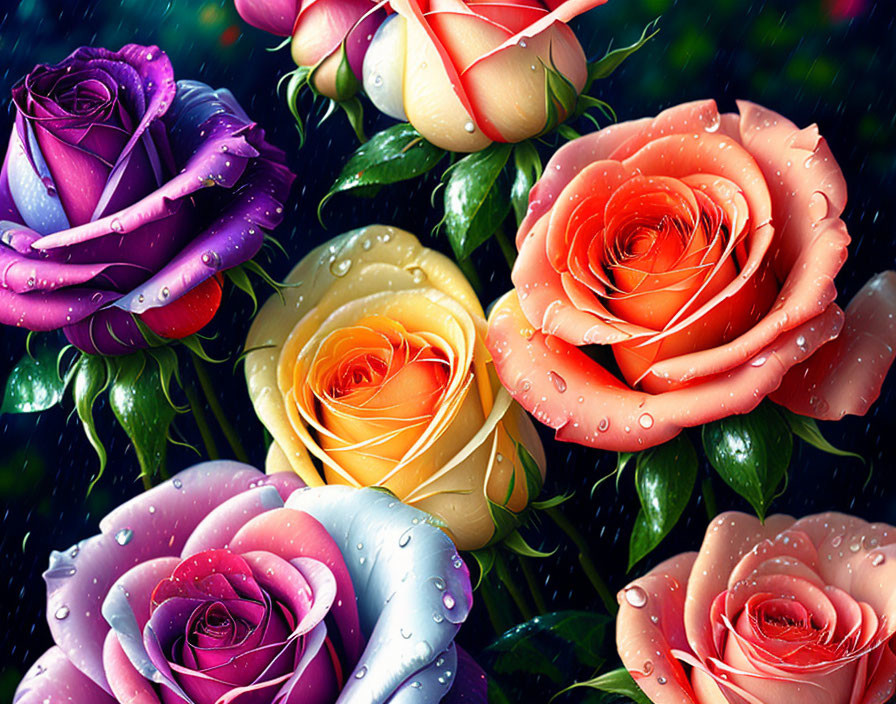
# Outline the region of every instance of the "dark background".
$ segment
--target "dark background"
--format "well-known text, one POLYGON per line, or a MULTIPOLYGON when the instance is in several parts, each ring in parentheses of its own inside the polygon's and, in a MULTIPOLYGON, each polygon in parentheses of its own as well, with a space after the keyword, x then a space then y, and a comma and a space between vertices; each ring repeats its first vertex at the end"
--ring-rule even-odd
MULTIPOLYGON (((891 0, 817 0, 750 2, 743 0, 613 0, 577 21, 577 31, 590 58, 601 56, 611 42, 618 46, 635 40, 646 23, 661 14, 661 34, 593 92, 613 104, 621 120, 645 116, 682 101, 713 96, 724 110, 734 109, 735 98, 748 98, 781 112, 802 127, 816 121, 844 170, 851 194, 845 216, 853 240, 850 257, 837 280, 843 306, 872 273, 894 266, 896 207, 896 11, 891 0)), ((177 76, 229 87, 249 113, 267 128, 271 141, 285 149, 297 177, 285 224, 275 233, 290 254, 272 256, 267 267, 280 277, 311 247, 346 229, 377 222, 399 226, 420 235, 426 244, 448 252, 447 243, 429 234, 437 218, 428 203, 435 179, 385 189, 374 201, 337 195, 325 210, 326 231, 317 222, 314 209, 357 142, 340 114, 312 130, 301 152, 292 119, 275 89, 277 79, 291 68, 288 52, 267 53, 276 40, 241 23, 229 0, 2 0, 0 7, 0 95, 6 106, 11 86, 37 62, 55 63, 82 44, 95 44, 113 48, 129 42, 159 45, 171 56, 177 76)), ((141 489, 135 453, 103 404, 95 410, 111 461, 106 474, 86 499, 86 487, 96 468, 96 458, 77 423, 69 419, 69 402, 41 415, 0 417, 0 687, 0 701, 8 701, 29 663, 51 644, 45 621, 43 572, 50 549, 62 549, 96 532, 100 516, 141 489)), ((772 509, 799 515, 833 509, 896 524, 896 381, 890 377, 869 416, 821 425, 834 444, 863 454, 875 469, 866 487, 867 468, 857 461, 829 456, 797 443, 787 492, 772 509)), ((555 442, 544 433, 549 460, 546 495, 575 490, 564 511, 588 538, 598 567, 614 592, 625 584, 628 537, 638 506, 630 475, 622 479, 618 497, 610 481, 590 500, 590 485, 614 467, 615 455, 555 442)), ((540 529, 526 532, 532 544, 561 548, 553 558, 536 563, 551 609, 601 609, 599 602, 582 575, 568 542, 543 522, 540 529)), ((263 463, 262 429, 254 417, 241 374, 227 362, 212 369, 226 407, 258 467, 263 463)), ((243 294, 231 291, 213 327, 220 335, 208 346, 217 356, 234 355, 244 341, 252 306, 243 294)), ((677 552, 697 548, 708 519, 697 490, 678 527, 635 573, 677 552)), ((487 244, 474 258, 486 286, 485 303, 509 288, 509 273, 497 249, 487 244)), ((24 333, 4 328, 0 332, 0 380, 23 353, 24 333)), ((476 653, 493 635, 479 606, 460 640, 476 653)), ((720 510, 750 508, 717 478, 714 482, 720 510)), ((187 450, 172 448, 167 463, 173 472, 199 459, 187 450)), ((187 416, 176 421, 181 434, 201 447, 195 426, 187 416)), ((368 112, 368 133, 391 123, 368 112)), ((0 111, 0 134, 8 134, 13 114, 0 111)), ((545 686, 544 701, 556 688, 545 686)))

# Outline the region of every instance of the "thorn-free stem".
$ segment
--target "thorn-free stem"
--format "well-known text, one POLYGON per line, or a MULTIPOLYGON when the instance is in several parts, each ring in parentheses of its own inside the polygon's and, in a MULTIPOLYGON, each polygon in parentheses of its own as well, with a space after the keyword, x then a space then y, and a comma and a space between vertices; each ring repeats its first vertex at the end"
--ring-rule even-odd
POLYGON ((495 232, 494 236, 500 248, 510 270, 512 271, 517 257, 517 252, 515 247, 508 237, 504 230, 503 226, 499 226, 495 232))
POLYGON ((199 431, 209 460, 218 460, 220 456, 213 435, 203 408, 194 386, 191 384, 186 384, 183 389, 189 403, 192 415, 199 431))
POLYGON ((491 624, 496 636, 500 636, 511 627, 509 624, 505 624, 500 614, 496 589, 490 578, 490 575, 483 575, 481 582, 479 592, 482 595, 484 604, 491 624))
POLYGON ((529 558, 522 555, 516 555, 522 571, 537 611, 539 615, 546 613, 547 611, 546 603, 538 581, 532 568, 529 558))
POLYGON ((499 548, 495 557, 495 568, 499 579, 506 589, 522 615, 524 620, 527 621, 533 618, 533 614, 523 595, 518 588, 510 572, 507 564, 499 548))
POLYGON ((712 521, 718 513, 717 504, 712 478, 708 476, 701 482, 701 490, 705 509, 708 521, 712 521))
POLYGON ((190 354, 199 383, 209 407, 237 460, 248 464, 248 456, 234 428, 226 416, 216 395, 209 375, 202 360, 191 350, 190 354))
POLYGON ((618 610, 618 606, 606 584, 599 574, 589 551, 587 542, 584 537, 557 507, 545 508, 545 512, 551 519, 572 541, 579 550, 578 558, 584 572, 611 615, 615 615, 618 610))

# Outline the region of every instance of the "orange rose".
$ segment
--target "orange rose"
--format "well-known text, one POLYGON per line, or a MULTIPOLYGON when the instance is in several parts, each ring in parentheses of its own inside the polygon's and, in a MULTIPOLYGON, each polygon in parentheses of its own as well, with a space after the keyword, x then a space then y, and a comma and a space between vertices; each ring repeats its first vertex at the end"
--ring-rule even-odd
POLYGON ((764 522, 739 512, 719 515, 708 528, 700 553, 686 553, 665 562, 618 593, 617 645, 622 661, 646 695, 656 704, 885 704, 896 690, 896 527, 866 522, 844 514, 826 513, 797 520, 783 515, 772 516, 764 522))
POLYGON ((310 252, 288 276, 285 302, 275 295, 260 311, 247 338, 246 376, 254 408, 274 439, 267 460, 267 472, 294 471, 311 487, 325 483, 386 487, 403 501, 438 517, 461 549, 477 549, 508 532, 513 516, 523 510, 541 487, 545 465, 543 450, 532 422, 499 383, 484 343, 486 328, 485 316, 469 283, 449 259, 420 245, 414 236, 393 228, 373 226, 345 234, 310 252))
POLYGON ((798 413, 824 419, 864 413, 878 395, 896 348, 896 272, 884 272, 871 280, 844 313, 835 303, 834 277, 846 259, 849 237, 840 216, 847 198, 842 174, 816 126, 800 130, 780 115, 750 103, 739 103, 740 113, 720 115, 713 100, 674 107, 655 117, 619 124, 571 142, 556 153, 530 195, 530 209, 516 237, 520 254, 512 275, 516 289, 497 302, 490 319, 488 343, 502 381, 521 404, 557 431, 557 438, 618 451, 634 451, 662 443, 688 427, 752 410, 766 396, 798 413))
POLYGON ((564 119, 588 78, 585 54, 566 22, 607 0, 468 0, 393 0, 390 4, 397 14, 380 27, 370 46, 364 61, 364 89, 377 107, 396 118, 408 120, 428 141, 445 149, 460 152, 478 151, 492 142, 516 142, 533 137, 552 127, 550 114, 554 112, 558 121, 564 119))

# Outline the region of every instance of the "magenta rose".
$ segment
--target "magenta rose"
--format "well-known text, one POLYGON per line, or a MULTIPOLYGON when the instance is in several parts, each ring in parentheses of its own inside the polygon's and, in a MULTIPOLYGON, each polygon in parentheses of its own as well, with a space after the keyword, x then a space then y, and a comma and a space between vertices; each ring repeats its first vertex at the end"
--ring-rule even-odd
POLYGON ((84 46, 55 66, 38 66, 13 88, 15 120, 0 178, 0 323, 41 331, 62 329, 73 344, 89 353, 122 354, 147 345, 135 319, 165 338, 182 338, 200 329, 212 319, 221 301, 220 272, 244 263, 258 253, 267 230, 279 224, 293 176, 286 167, 284 154, 272 146, 227 90, 215 91, 201 82, 175 80, 170 60, 155 46, 127 45, 117 52, 84 46))
POLYGON ((120 506, 101 521, 101 534, 52 555, 47 573, 49 625, 56 644, 31 667, 15 694, 15 704, 52 702, 154 704, 328 704, 334 702, 485 702, 485 679, 480 669, 452 643, 473 601, 468 570, 447 535, 426 521, 426 515, 377 490, 342 487, 306 488, 294 473, 267 476, 246 465, 222 461, 199 464, 120 506))

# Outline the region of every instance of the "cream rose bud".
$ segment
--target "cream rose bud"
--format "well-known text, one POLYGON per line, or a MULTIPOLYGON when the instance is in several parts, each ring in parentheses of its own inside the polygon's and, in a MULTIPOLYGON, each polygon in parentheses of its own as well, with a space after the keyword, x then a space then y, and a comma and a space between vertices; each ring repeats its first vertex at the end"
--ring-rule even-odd
POLYGON ((267 472, 294 471, 309 485, 336 484, 386 487, 402 501, 434 515, 461 549, 477 549, 504 535, 541 487, 545 466, 544 453, 532 422, 501 386, 484 343, 486 328, 484 313, 470 285, 455 264, 437 252, 422 247, 413 235, 390 227, 373 226, 342 235, 309 253, 289 275, 283 301, 275 296, 260 310, 247 339, 246 375, 250 394, 258 416, 274 438, 267 460, 267 472))
POLYGON ((547 5, 537 0, 482 2, 464 2, 459 0, 395 0, 390 4, 400 18, 382 25, 365 63, 364 88, 376 106, 391 117, 404 117, 430 142, 449 151, 474 152, 494 142, 517 142, 538 135, 566 116, 573 106, 572 96, 581 92, 587 80, 587 62, 580 43, 565 22, 607 0, 571 0, 547 5))

